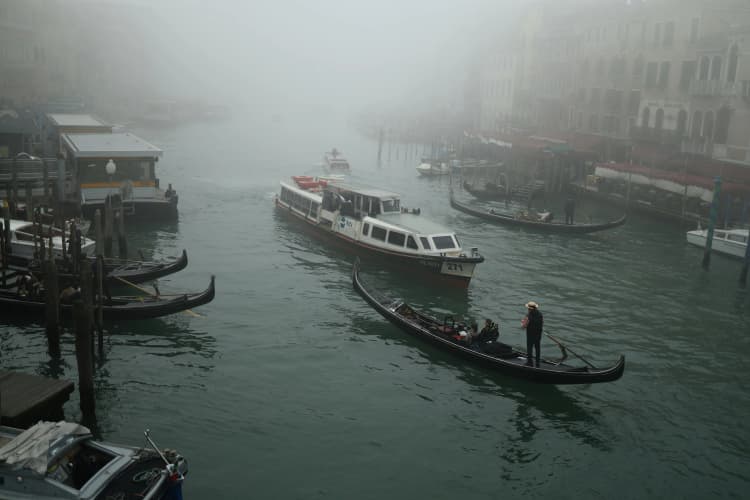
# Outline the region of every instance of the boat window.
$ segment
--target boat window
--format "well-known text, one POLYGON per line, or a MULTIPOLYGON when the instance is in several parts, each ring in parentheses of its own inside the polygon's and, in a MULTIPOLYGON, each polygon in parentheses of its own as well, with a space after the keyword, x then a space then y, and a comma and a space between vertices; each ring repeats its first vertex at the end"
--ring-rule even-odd
POLYGON ((457 247, 458 249, 459 247, 460 249, 461 245, 456 235, 453 236, 457 247))
POLYGON ((426 237, 420 237, 420 240, 424 249, 427 250, 431 250, 431 246, 428 238, 426 237))
POLYGON ((370 226, 367 222, 363 225, 363 229, 362 233, 364 236, 368 236, 369 234, 370 226))
POLYGON ((451 249, 455 248, 454 242, 452 236, 448 235, 449 236, 434 236, 432 239, 435 245, 435 248, 441 250, 447 249, 451 249))
POLYGON ((388 199, 386 200, 382 200, 382 210, 384 213, 393 212, 400 212, 400 200, 396 199, 388 199))
POLYGON ((418 247, 414 239, 410 234, 408 237, 407 235, 407 247, 411 249, 417 250, 419 248, 418 247))
POLYGON ((742 243, 746 243, 749 237, 737 234, 730 234, 726 237, 731 241, 733 241, 742 243))
POLYGON ((385 229, 377 226, 373 226, 372 229, 371 237, 378 240, 385 241, 387 232, 385 229))
POLYGON ((388 235, 388 243, 398 246, 403 247, 405 242, 405 235, 402 233, 394 231, 390 231, 388 235))
POLYGON ((714 238, 720 238, 725 239, 726 237, 726 233, 722 231, 718 231, 714 233, 714 238))

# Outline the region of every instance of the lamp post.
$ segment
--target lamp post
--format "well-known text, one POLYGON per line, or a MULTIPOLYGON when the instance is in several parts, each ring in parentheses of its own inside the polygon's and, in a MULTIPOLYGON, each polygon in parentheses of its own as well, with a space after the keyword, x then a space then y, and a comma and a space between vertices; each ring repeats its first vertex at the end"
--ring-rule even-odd
POLYGON ((116 166, 115 162, 111 159, 110 158, 105 166, 105 170, 109 177, 110 183, 112 180, 112 176, 115 174, 116 170, 116 166))

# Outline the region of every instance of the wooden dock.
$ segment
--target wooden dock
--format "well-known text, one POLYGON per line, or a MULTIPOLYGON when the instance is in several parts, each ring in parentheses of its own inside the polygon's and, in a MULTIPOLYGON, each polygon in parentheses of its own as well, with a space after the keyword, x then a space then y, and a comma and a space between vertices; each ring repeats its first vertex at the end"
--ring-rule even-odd
POLYGON ((52 379, 31 374, 0 370, 0 424, 21 428, 26 428, 41 420, 60 420, 64 418, 63 411, 63 405, 68 399, 74 388, 74 384, 71 380, 57 379, 52 379))

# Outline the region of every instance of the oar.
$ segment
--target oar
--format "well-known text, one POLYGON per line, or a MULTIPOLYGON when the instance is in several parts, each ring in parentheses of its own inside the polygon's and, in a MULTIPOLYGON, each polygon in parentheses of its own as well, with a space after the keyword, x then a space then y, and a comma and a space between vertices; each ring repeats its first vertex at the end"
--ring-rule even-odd
MULTIPOLYGON (((115 278, 123 283, 143 292, 144 293, 153 297, 157 296, 145 289, 120 277, 115 276, 115 278)), ((201 315, 189 309, 183 311, 195 317, 201 317, 201 315)))
POLYGON ((544 331, 545 335, 548 337, 560 347, 564 355, 566 351, 568 351, 581 360, 589 366, 594 369, 598 369, 597 367, 581 356, 576 353, 546 331, 544 331))

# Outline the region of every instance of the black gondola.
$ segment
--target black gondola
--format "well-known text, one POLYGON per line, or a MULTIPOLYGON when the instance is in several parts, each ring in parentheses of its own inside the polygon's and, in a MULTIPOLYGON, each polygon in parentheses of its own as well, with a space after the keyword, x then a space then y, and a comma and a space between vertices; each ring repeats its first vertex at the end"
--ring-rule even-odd
MULTIPOLYGON (((104 258, 104 275, 108 283, 113 285, 122 284, 140 283, 157 279, 177 272, 187 267, 188 263, 187 251, 183 250, 182 254, 177 259, 170 261, 136 261, 111 258, 104 258)), ((35 275, 42 276, 39 261, 17 261, 13 263, 20 271, 26 268, 35 275)), ((63 272, 64 265, 61 261, 58 267, 58 275, 62 283, 74 281, 78 278, 63 272)), ((86 258, 93 266, 97 260, 93 257, 86 258)))
POLYGON ((453 322, 441 321, 416 311, 399 299, 386 299, 375 292, 366 289, 359 276, 359 259, 354 264, 352 274, 353 286, 358 293, 375 309, 387 319, 406 332, 470 360, 489 367, 504 374, 545 384, 585 384, 614 381, 620 378, 624 371, 625 357, 621 356, 613 366, 606 368, 597 368, 589 365, 574 366, 562 362, 566 357, 558 361, 542 359, 539 367, 526 366, 526 353, 497 342, 467 345, 453 336, 458 333, 458 328, 453 322))
POLYGON ((566 224, 562 222, 547 222, 536 219, 531 219, 518 216, 496 213, 492 210, 479 210, 468 206, 455 200, 451 191, 450 200, 451 207, 462 212, 499 224, 503 225, 527 228, 548 232, 571 234, 585 234, 615 228, 624 224, 627 218, 626 213, 618 219, 609 222, 593 224, 589 223, 579 224, 566 224))
POLYGON ((506 186, 490 183, 486 183, 484 188, 478 188, 464 181, 463 186, 464 190, 466 191, 476 198, 484 200, 503 200, 507 198, 510 199, 511 195, 506 186))
MULTIPOLYGON (((104 298, 102 309, 104 321, 119 320, 132 320, 156 318, 194 308, 211 302, 215 296, 215 277, 212 275, 209 287, 201 293, 182 294, 168 297, 164 296, 144 296, 134 297, 116 296, 104 298)), ((7 314, 20 315, 37 319, 43 320, 46 306, 43 289, 37 294, 19 294, 17 289, 13 288, 0 289, 0 310, 7 314)), ((68 317, 72 316, 73 303, 60 303, 61 314, 68 317)))

